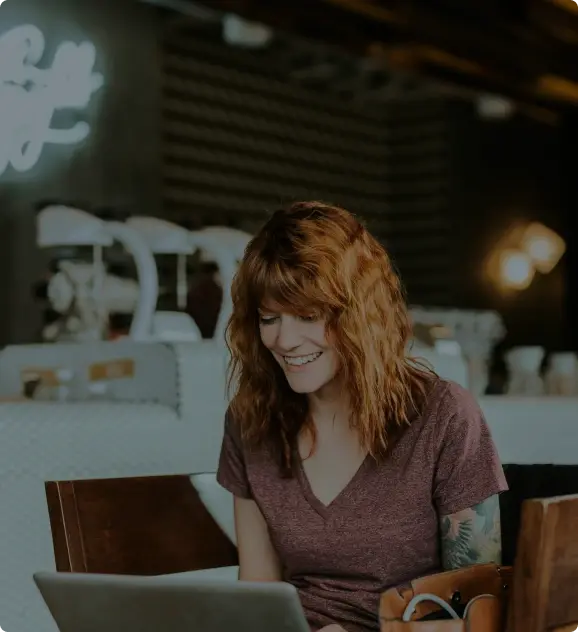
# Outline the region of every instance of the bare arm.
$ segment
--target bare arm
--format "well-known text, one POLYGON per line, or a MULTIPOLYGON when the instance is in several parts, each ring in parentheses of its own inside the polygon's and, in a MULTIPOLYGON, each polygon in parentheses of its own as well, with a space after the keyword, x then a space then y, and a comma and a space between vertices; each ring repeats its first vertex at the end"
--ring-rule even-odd
POLYGON ((444 570, 449 570, 477 564, 494 563, 501 564, 501 538, 499 496, 494 495, 477 505, 450 515, 440 516, 441 545, 442 563, 444 570))
POLYGON ((258 506, 253 500, 234 497, 235 524, 239 559, 239 579, 246 581, 282 581, 281 565, 271 542, 266 523, 258 506))

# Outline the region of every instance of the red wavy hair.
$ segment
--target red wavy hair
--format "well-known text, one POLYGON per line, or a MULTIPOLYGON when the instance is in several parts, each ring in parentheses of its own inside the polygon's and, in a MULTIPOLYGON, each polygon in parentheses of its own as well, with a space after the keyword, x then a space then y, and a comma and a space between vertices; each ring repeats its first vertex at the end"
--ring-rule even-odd
POLYGON ((228 384, 231 397, 230 414, 239 426, 243 440, 260 445, 266 441, 272 444, 283 474, 291 477, 293 449, 300 431, 306 429, 316 436, 309 413, 307 396, 292 391, 281 368, 262 343, 260 336, 258 310, 265 301, 272 301, 295 315, 306 316, 316 315, 326 320, 327 333, 332 336, 339 359, 343 382, 348 390, 350 405, 355 416, 352 420, 364 448, 377 460, 385 457, 393 440, 411 420, 424 397, 431 372, 406 354, 411 332, 410 320, 400 281, 385 250, 356 217, 344 209, 319 202, 301 202, 274 213, 248 245, 232 286, 233 312, 227 326, 227 342, 231 355, 228 371, 228 384))

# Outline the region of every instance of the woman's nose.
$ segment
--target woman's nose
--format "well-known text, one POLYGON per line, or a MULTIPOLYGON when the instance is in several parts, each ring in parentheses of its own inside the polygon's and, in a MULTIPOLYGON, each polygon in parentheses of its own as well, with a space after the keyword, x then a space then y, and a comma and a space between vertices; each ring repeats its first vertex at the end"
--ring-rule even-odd
POLYGON ((289 351, 295 348, 301 344, 303 338, 299 325, 300 323, 295 319, 289 316, 281 318, 277 334, 276 345, 282 351, 289 351))

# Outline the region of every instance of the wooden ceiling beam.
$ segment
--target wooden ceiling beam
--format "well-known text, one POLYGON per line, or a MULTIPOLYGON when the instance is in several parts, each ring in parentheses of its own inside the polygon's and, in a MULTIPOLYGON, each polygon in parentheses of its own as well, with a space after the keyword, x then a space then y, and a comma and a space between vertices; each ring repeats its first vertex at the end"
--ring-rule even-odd
POLYGON ((430 1, 419 3, 414 0, 406 0, 397 3, 395 10, 370 0, 294 0, 290 3, 276 4, 262 0, 211 0, 210 6, 221 11, 234 11, 246 18, 260 21, 282 31, 290 32, 301 37, 318 39, 329 45, 347 48, 355 54, 365 55, 374 41, 385 44, 406 38, 443 49, 455 56, 494 67, 506 76, 517 77, 540 75, 540 66, 544 60, 544 52, 536 49, 536 43, 528 40, 505 26, 499 28, 503 33, 492 33, 492 38, 472 24, 465 23, 454 16, 437 14, 430 1))
MULTIPOLYGON (((434 4, 429 0, 408 0, 398 4, 397 19, 391 20, 387 11, 380 20, 400 36, 445 50, 450 54, 492 67, 507 76, 530 77, 540 73, 544 60, 544 51, 540 49, 540 42, 524 30, 509 22, 487 19, 487 27, 492 29, 490 33, 478 20, 468 19, 460 12, 443 11, 438 3, 434 4)), ((375 9, 389 3, 367 0, 321 0, 328 7, 339 7, 368 18, 378 19, 379 13, 375 9)))
MULTIPOLYGON (((452 54, 483 65, 492 69, 493 73, 515 81, 535 78, 547 74, 554 74, 572 82, 578 82, 578 5, 572 0, 515 0, 498 4, 485 0, 464 2, 460 0, 440 0, 435 6, 428 0, 414 0, 404 3, 405 11, 413 5, 414 16, 400 21, 400 24, 416 25, 406 29, 406 34, 423 43, 429 43, 452 54), (469 22, 463 15, 469 16, 469 22)), ((353 3, 357 0, 324 0, 328 2, 353 3)))
MULTIPOLYGON (((424 77, 444 86, 454 85, 459 89, 467 91, 470 95, 483 93, 498 94, 513 100, 523 109, 527 111, 535 109, 542 114, 559 109, 562 101, 567 105, 571 100, 570 95, 571 89, 564 85, 565 91, 559 86, 554 91, 553 84, 535 84, 526 87, 512 82, 504 82, 501 78, 494 76, 482 67, 451 56, 444 52, 429 47, 419 46, 398 46, 393 50, 383 51, 382 55, 386 58, 388 66, 394 71, 413 74, 424 77)), ((574 94, 574 102, 578 105, 578 89, 574 94)))
MULTIPOLYGON (((547 4, 555 11, 563 11, 553 3, 566 0, 517 0, 512 4, 508 3, 502 19, 488 22, 489 16, 500 12, 500 4, 491 1, 486 19, 475 20, 467 17, 463 2, 457 4, 452 0, 442 0, 434 5, 430 0, 295 0, 285 3, 275 3, 267 0, 206 0, 213 10, 233 12, 249 20, 259 21, 281 31, 332 46, 339 47, 359 56, 378 56, 385 51, 384 58, 399 56, 399 47, 418 45, 420 61, 413 66, 416 72, 448 73, 463 84, 478 84, 488 91, 498 92, 513 98, 522 98, 539 106, 575 102, 574 90, 578 88, 578 48, 555 39, 536 24, 536 7, 547 4), (441 5, 447 10, 442 13, 441 5)), ((474 4, 476 11, 483 11, 483 3, 474 4)))
POLYGON ((578 16, 578 4, 573 0, 547 0, 548 4, 555 6, 565 11, 570 12, 578 16))
POLYGON ((566 105, 578 105, 578 82, 569 81, 555 75, 544 75, 529 83, 506 81, 502 77, 492 74, 490 70, 482 66, 450 55, 445 51, 422 45, 401 45, 396 47, 374 51, 376 55, 382 56, 391 69, 415 74, 442 81, 445 83, 452 82, 467 88, 485 92, 501 94, 529 107, 535 106, 539 108, 552 109, 566 105))
POLYGON ((565 5, 557 4, 552 1, 546 2, 543 0, 534 0, 529 3, 528 19, 534 28, 542 32, 548 37, 559 42, 558 48, 562 54, 565 48, 569 53, 572 49, 575 56, 577 51, 575 48, 578 44, 578 4, 570 4, 575 10, 569 10, 565 5))

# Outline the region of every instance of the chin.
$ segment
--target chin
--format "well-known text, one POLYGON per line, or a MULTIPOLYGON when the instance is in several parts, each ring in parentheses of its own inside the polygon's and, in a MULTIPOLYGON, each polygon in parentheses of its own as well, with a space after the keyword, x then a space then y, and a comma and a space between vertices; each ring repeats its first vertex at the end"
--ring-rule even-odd
POLYGON ((290 387, 294 392, 302 394, 313 394, 324 388, 327 384, 331 382, 331 379, 317 380, 311 379, 311 376, 306 377, 302 376, 297 377, 293 376, 287 376, 287 380, 290 387))
POLYGON ((289 380, 289 385, 292 390, 296 393, 303 394, 312 394, 320 390, 321 387, 304 385, 298 384, 294 384, 289 380))

